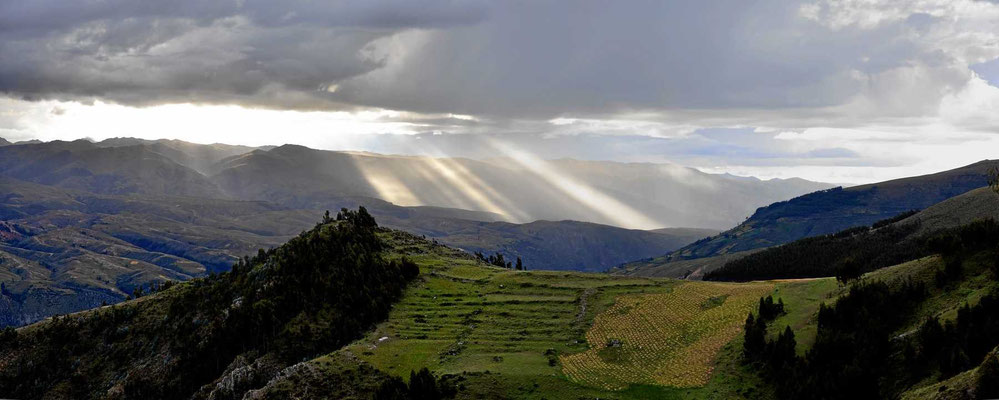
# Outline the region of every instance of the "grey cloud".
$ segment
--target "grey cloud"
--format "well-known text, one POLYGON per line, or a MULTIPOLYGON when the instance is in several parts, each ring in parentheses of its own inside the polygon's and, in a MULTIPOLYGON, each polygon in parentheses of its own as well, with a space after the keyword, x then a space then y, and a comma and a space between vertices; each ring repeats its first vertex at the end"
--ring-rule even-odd
POLYGON ((0 59, 0 91, 22 98, 97 98, 136 105, 176 102, 234 103, 279 108, 329 109, 346 107, 329 97, 325 89, 339 81, 382 67, 384 61, 367 56, 363 50, 375 40, 408 29, 439 29, 475 23, 485 17, 486 4, 475 1, 342 1, 338 2, 284 1, 128 1, 72 2, 0 0, 0 54, 11 55, 0 59))
MULTIPOLYGON (((472 114, 493 120, 488 126, 516 128, 515 120, 542 120, 561 115, 605 115, 623 111, 774 109, 800 110, 842 105, 863 94, 885 105, 887 114, 921 113, 968 80, 969 71, 945 54, 920 42, 938 20, 921 13, 869 29, 833 29, 800 16, 800 3, 780 1, 571 1, 373 1, 355 0, 334 2, 241 0, 221 1, 149 1, 117 0, 83 2, 0 0, 0 54, 9 55, 0 59, 0 91, 22 98, 98 98, 134 105, 180 102, 234 103, 277 108, 328 109, 368 106, 432 113, 472 114), (919 66, 926 80, 902 97, 893 70, 919 66)), ((468 122, 442 126, 460 129, 468 122)))
MULTIPOLYGON (((379 71, 347 83, 335 96, 346 101, 401 109, 543 117, 562 114, 582 114, 628 110, 817 107, 839 105, 871 87, 871 80, 855 76, 855 71, 871 76, 907 65, 941 65, 941 54, 924 50, 917 41, 927 21, 888 23, 875 29, 836 31, 800 17, 796 2, 741 1, 681 2, 631 2, 579 1, 568 7, 556 2, 507 2, 493 10, 488 21, 456 31, 435 32, 427 44, 406 60, 406 66, 386 72, 379 71)), ((962 84, 949 79, 943 82, 929 81, 926 86, 962 84)))

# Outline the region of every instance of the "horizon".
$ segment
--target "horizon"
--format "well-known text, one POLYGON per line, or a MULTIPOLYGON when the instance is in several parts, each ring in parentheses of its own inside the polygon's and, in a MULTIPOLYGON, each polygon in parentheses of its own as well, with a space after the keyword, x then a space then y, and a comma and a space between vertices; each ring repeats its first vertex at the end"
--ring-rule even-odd
MULTIPOLYGON (((501 160, 511 158, 506 156, 497 156, 485 158, 445 155, 447 154, 418 154, 396 153, 383 153, 367 150, 331 149, 315 148, 295 143, 273 144, 268 144, 256 146, 221 142, 198 142, 172 138, 162 138, 150 139, 135 137, 119 136, 98 140, 91 137, 56 139, 45 141, 38 139, 32 139, 21 141, 8 141, 13 144, 28 143, 34 142, 45 143, 56 141, 70 142, 80 140, 96 144, 107 141, 126 139, 131 139, 155 142, 160 141, 178 141, 194 144, 209 145, 241 146, 259 150, 268 151, 272 149, 288 145, 305 147, 314 150, 337 152, 377 156, 428 158, 444 158, 467 159, 480 161, 501 160)), ((859 186, 881 182, 825 182, 812 180, 796 176, 784 177, 761 177, 750 175, 740 175, 725 171, 715 172, 708 171, 692 166, 683 165, 667 161, 622 161, 610 159, 588 159, 568 157, 560 157, 558 158, 546 158, 545 161, 556 161, 565 160, 627 164, 669 165, 692 169, 707 174, 756 179, 762 181, 783 181, 796 179, 844 187, 859 186)), ((983 159, 956 166, 955 168, 971 165, 980 162, 986 161, 990 159, 983 159)), ((885 181, 925 175, 926 174, 901 176, 887 179, 885 181)), ((930 174, 944 171, 934 171, 927 174, 930 174)))
MULTIPOLYGON (((106 141, 126 139, 133 139, 153 142, 158 141, 177 141, 202 145, 214 145, 241 146, 256 149, 276 148, 288 145, 300 146, 315 150, 349 153, 365 154, 377 156, 441 158, 468 159, 472 160, 485 161, 512 158, 507 155, 484 157, 477 157, 473 155, 451 155, 438 152, 430 153, 380 152, 372 150, 359 149, 318 148, 296 143, 270 144, 257 145, 212 141, 201 141, 176 138, 151 138, 132 136, 116 136, 99 139, 91 137, 70 137, 45 140, 36 138, 14 141, 0 135, 0 139, 4 139, 13 144, 36 142, 45 143, 56 141, 70 142, 81 140, 96 144, 106 141)), ((907 175, 891 176, 877 180, 857 182, 850 182, 840 181, 836 182, 815 180, 797 176, 759 176, 747 174, 740 174, 724 170, 713 171, 708 168, 680 164, 666 160, 635 161, 594 158, 577 158, 569 156, 561 156, 556 158, 542 158, 547 161, 569 160, 629 164, 669 165, 693 169, 706 174, 755 179, 762 181, 782 181, 798 179, 812 182, 844 187, 861 186, 881 182, 926 175, 962 167, 989 160, 989 158, 973 160, 955 160, 957 164, 942 170, 934 170, 914 175, 907 175)))

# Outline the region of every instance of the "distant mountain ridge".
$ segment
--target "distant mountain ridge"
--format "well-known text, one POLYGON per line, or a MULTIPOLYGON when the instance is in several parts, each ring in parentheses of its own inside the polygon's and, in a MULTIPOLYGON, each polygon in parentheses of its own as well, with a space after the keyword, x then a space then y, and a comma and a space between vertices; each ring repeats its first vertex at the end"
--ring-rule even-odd
POLYGON ((539 221, 523 224, 515 224, 504 222, 479 222, 459 220, 448 220, 428 229, 415 224, 405 226, 388 224, 415 233, 435 238, 448 245, 471 252, 481 252, 487 254, 498 252, 510 260, 520 257, 526 260, 528 268, 593 272, 602 272, 635 255, 652 256, 661 252, 657 249, 678 248, 700 238, 706 230, 677 228, 663 232, 632 230, 591 223, 575 221, 539 221))
MULTIPOLYGON (((618 217, 617 205, 606 204, 607 210, 587 203, 589 197, 561 191, 554 179, 507 159, 480 160, 378 155, 366 153, 322 151, 294 145, 284 145, 268 151, 255 151, 223 160, 212 170, 212 178, 221 188, 237 198, 271 201, 298 206, 313 205, 332 194, 362 196, 379 198, 401 205, 433 205, 452 208, 488 211, 503 215, 510 222, 528 222, 536 220, 578 220, 625 227, 628 221, 618 217)), ((753 178, 737 178, 707 174, 689 168, 663 164, 632 164, 571 160, 550 160, 547 164, 560 181, 567 180, 609 196, 628 209, 664 226, 728 227, 750 214, 753 204, 759 205, 830 186, 802 180, 763 181, 753 178)))
POLYGON ((55 142, 6 146, 0 148, 0 175, 35 183, 102 194, 131 194, 176 195, 211 198, 224 198, 225 196, 209 178, 168 158, 146 146, 140 145, 102 148, 83 139, 71 142, 55 142))
POLYGON ((106 194, 180 195, 238 200, 263 200, 299 208, 317 208, 329 197, 370 197, 405 206, 432 206, 490 212, 501 215, 504 220, 523 223, 538 220, 578 220, 625 227, 651 229, 666 226, 691 226, 720 229, 733 225, 758 206, 830 186, 798 179, 760 181, 755 178, 708 174, 689 168, 666 164, 641 164, 563 159, 547 161, 544 173, 505 157, 488 160, 381 155, 370 153, 325 151, 294 145, 257 148, 219 144, 201 145, 173 140, 149 140, 117 138, 94 143, 83 139, 71 142, 20 143, 0 149, 0 175, 32 182, 106 194))
POLYGON ((987 185, 989 169, 999 166, 997 160, 985 160, 966 166, 938 173, 846 188, 839 187, 808 194, 760 208, 742 224, 713 237, 693 243, 660 257, 628 263, 617 268, 618 272, 655 276, 681 277, 690 271, 689 266, 716 268, 731 260, 734 255, 791 242, 803 238, 835 233, 848 228, 867 225, 912 210, 923 209, 948 199, 987 185), (662 270, 671 271, 664 274, 662 270))

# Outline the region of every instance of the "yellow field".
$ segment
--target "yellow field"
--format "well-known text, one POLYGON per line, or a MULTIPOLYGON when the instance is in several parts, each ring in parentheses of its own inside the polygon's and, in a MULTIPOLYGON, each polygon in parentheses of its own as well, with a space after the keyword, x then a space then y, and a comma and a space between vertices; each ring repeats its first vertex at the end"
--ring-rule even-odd
POLYGON ((758 304, 759 298, 773 291, 774 283, 732 284, 701 282, 686 282, 668 293, 629 295, 619 297, 611 308, 597 316, 586 336, 591 348, 585 352, 560 356, 564 373, 573 381, 595 387, 613 390, 623 389, 632 384, 641 384, 686 387, 702 386, 708 382, 717 353, 722 347, 740 334, 747 314, 758 304))

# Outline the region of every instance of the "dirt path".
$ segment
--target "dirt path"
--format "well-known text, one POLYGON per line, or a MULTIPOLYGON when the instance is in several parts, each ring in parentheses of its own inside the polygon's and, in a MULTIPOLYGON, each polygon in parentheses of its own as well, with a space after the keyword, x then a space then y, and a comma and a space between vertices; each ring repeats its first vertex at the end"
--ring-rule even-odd
POLYGON ((580 297, 580 305, 579 310, 573 323, 578 329, 580 324, 582 324, 585 318, 588 304, 588 299, 597 291, 593 288, 588 288, 583 291, 580 297))

